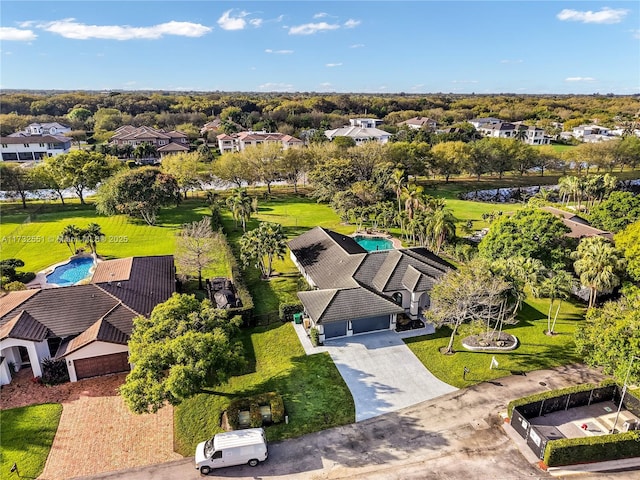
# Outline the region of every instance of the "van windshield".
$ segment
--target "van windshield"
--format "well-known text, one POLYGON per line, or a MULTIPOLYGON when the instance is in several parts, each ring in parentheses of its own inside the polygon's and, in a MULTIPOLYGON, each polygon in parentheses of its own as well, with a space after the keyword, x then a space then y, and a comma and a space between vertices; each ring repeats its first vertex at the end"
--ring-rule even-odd
POLYGON ((213 454, 215 450, 214 449, 214 442, 212 437, 211 439, 205 442, 204 451, 204 453, 206 458, 210 458, 213 454))

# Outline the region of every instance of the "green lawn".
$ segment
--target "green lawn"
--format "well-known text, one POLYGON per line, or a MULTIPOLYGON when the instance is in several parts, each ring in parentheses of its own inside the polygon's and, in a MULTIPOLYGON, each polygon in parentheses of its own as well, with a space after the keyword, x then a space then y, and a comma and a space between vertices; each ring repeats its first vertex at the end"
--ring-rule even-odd
POLYGON ((227 383, 209 391, 190 398, 174 409, 174 436, 176 451, 185 456, 193 455, 195 446, 212 435, 221 432, 220 423, 221 415, 233 398, 248 396, 264 392, 274 391, 282 395, 289 421, 266 428, 268 440, 275 440, 293 437, 339 425, 355 422, 355 407, 350 393, 327 352, 306 357, 291 323, 284 323, 242 331, 243 339, 250 364, 247 373, 234 377, 227 383))
MULTIPOLYGON (((197 220, 210 213, 202 200, 193 199, 186 201, 178 208, 169 208, 161 210, 156 226, 150 226, 143 222, 120 215, 106 217, 97 214, 93 205, 70 204, 64 207, 60 205, 48 205, 37 213, 31 213, 30 217, 14 208, 3 214, 0 228, 1 252, 2 258, 19 258, 25 262, 25 267, 20 270, 37 272, 53 264, 67 259, 72 253, 66 244, 57 242, 57 237, 66 225, 73 224, 81 228, 93 222, 100 224, 106 239, 98 244, 98 254, 106 259, 133 256, 165 255, 175 253, 176 234, 182 224, 197 220)), ((205 273, 210 276, 227 275, 228 269, 226 258, 221 255, 205 273)))
POLYGON ((485 353, 466 351, 460 342, 468 333, 468 326, 460 326, 459 333, 455 338, 454 345, 455 355, 444 355, 439 352, 439 348, 448 346, 451 330, 447 328, 440 328, 434 335, 405 339, 406 343, 427 368, 442 381, 460 388, 466 387, 477 383, 502 377, 512 374, 549 368, 569 363, 582 361, 575 351, 574 334, 577 324, 583 320, 584 309, 581 305, 564 302, 555 330, 558 334, 549 337, 543 333, 547 328, 547 319, 548 299, 537 299, 529 297, 518 317, 519 324, 505 327, 506 332, 518 337, 520 344, 514 351, 485 353), (489 369, 494 354, 499 364, 497 368, 489 369), (465 365, 471 371, 463 381, 463 370, 465 365))
POLYGON ((21 478, 37 478, 42 472, 57 430, 63 406, 59 404, 43 404, 0 411, 0 470, 2 478, 11 478, 10 469, 16 462, 21 478))

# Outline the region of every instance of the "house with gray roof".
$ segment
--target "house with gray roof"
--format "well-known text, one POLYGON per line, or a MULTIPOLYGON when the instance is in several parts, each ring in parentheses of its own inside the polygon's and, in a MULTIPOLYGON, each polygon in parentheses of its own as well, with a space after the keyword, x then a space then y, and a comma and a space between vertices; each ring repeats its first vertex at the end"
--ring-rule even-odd
POLYGON ((430 304, 429 293, 435 284, 453 266, 425 248, 409 248, 368 252, 351 237, 321 227, 317 227, 289 241, 290 257, 313 290, 298 293, 307 315, 320 334, 320 341, 379 330, 395 329, 398 314, 405 314, 413 319, 419 319, 430 304))
POLYGON ((175 269, 172 256, 153 256, 110 260, 99 263, 89 284, 43 289, 33 289, 8 293, 0 298, 0 381, 7 384, 10 380, 9 362, 18 370, 24 366, 30 366, 35 377, 42 376, 42 361, 47 358, 65 359, 71 381, 130 370, 128 359, 128 341, 133 329, 133 319, 139 315, 148 316, 156 305, 165 301, 175 292, 175 269))

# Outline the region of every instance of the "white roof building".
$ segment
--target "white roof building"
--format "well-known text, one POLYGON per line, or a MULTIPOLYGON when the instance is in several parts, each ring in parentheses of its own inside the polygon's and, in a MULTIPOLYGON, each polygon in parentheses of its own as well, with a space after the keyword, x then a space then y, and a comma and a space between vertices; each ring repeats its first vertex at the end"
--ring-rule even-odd
POLYGON ((357 146, 370 141, 376 141, 381 144, 387 144, 392 134, 376 128, 365 128, 353 126, 349 126, 325 131, 325 136, 331 141, 337 137, 351 137, 355 142, 357 146))

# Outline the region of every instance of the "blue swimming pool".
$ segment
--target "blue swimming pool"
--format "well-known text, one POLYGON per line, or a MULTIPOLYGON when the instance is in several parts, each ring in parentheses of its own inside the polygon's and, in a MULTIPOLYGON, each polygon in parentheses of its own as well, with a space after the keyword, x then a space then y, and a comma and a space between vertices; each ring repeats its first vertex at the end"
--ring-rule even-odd
POLYGON ((93 258, 89 257, 83 257, 74 259, 65 264, 56 267, 52 273, 46 276, 47 280, 47 283, 63 286, 73 285, 86 278, 90 275, 90 270, 94 264, 93 258))
POLYGON ((382 250, 388 250, 393 248, 393 242, 385 238, 381 237, 355 236, 354 240, 366 250, 369 252, 373 251, 382 250))

